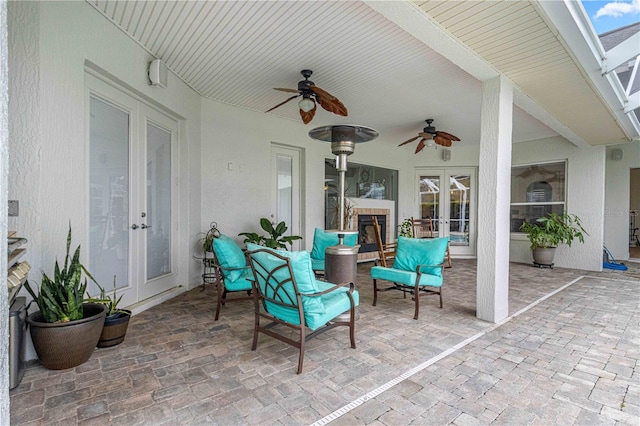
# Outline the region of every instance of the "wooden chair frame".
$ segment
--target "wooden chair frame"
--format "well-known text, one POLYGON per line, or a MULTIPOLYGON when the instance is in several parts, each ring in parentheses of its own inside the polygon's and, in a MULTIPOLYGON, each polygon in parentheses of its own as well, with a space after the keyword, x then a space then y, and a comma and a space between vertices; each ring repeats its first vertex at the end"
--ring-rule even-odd
MULTIPOLYGON (((411 220, 412 224, 412 229, 414 238, 435 238, 434 232, 433 219, 429 218, 421 219, 414 219, 412 216, 411 220)), ((452 266, 449 243, 448 243, 445 257, 447 264, 446 268, 451 268, 452 266)))
POLYGON ((302 372, 305 348, 305 342, 318 335, 339 326, 349 326, 349 332, 351 348, 356 349, 355 336, 355 302, 352 294, 355 289, 354 283, 339 284, 321 292, 310 294, 300 293, 291 266, 290 259, 266 249, 260 249, 247 253, 248 261, 254 273, 253 287, 255 315, 254 332, 252 350, 256 350, 260 332, 297 348, 299 352, 297 374, 302 372), (349 318, 339 316, 330 321, 326 325, 308 333, 306 326, 302 301, 302 297, 318 297, 336 290, 341 287, 348 287, 350 291, 346 293, 350 301, 349 318), (284 307, 297 310, 300 324, 298 325, 287 322, 276 317, 268 311, 267 302, 284 307), (285 262, 272 270, 257 259, 250 255, 261 252, 267 253, 285 262), (298 340, 292 339, 271 329, 278 325, 283 325, 299 332, 298 340), (274 295, 270 296, 261 291, 259 280, 263 280, 266 286, 274 295), (280 270, 285 270, 284 278, 278 279, 276 275, 280 270), (269 321, 265 326, 260 323, 261 317, 269 321), (293 286, 293 294, 286 288, 293 286))
POLYGON ((244 292, 245 290, 231 291, 227 290, 224 284, 225 279, 224 274, 225 271, 240 270, 247 270, 251 267, 247 266, 242 268, 226 268, 221 266, 213 250, 213 257, 211 260, 211 264, 213 268, 217 293, 217 299, 215 319, 216 322, 219 318, 220 310, 223 305, 228 302, 244 301, 253 299, 252 290, 246 290, 247 295, 248 296, 227 298, 227 293, 237 293, 244 292))
POLYGON ((397 242, 383 244, 381 234, 381 228, 375 214, 372 218, 374 226, 374 232, 376 240, 379 258, 375 262, 376 265, 387 267, 391 267, 395 257, 395 253, 397 248, 397 242))

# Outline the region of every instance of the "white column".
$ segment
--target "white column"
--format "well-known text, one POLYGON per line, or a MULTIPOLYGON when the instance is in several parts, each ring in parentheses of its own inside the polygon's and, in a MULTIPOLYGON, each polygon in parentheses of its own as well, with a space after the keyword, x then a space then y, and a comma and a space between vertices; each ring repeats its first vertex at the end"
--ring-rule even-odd
MULTIPOLYGON (((8 170, 8 53, 7 10, 7 1, 0 0, 0 235, 7 235, 8 225, 7 216, 8 170)), ((8 360, 9 350, 9 332, 8 327, 4 325, 9 317, 7 281, 7 267, 3 260, 0 269, 0 315, 4 326, 0 330, 0 424, 9 424, 10 418, 9 395, 9 364, 8 360)))
POLYGON ((504 75, 483 82, 481 117, 481 128, 478 185, 478 205, 477 304, 476 316, 482 320, 498 322, 508 316, 509 258, 510 229, 509 223, 512 133, 513 85, 504 75))

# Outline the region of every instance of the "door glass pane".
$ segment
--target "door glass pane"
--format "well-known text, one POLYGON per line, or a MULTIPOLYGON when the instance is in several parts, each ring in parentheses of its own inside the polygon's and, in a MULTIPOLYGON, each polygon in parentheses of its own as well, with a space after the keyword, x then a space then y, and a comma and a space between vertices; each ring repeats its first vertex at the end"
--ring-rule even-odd
POLYGON ((440 216, 440 178, 437 174, 432 176, 420 176, 420 191, 419 189, 421 219, 433 219, 434 232, 438 233, 439 229, 438 219, 440 216))
MULTIPOLYGON (((276 213, 278 222, 284 221, 289 229, 291 228, 292 220, 292 202, 293 190, 292 186, 293 170, 293 163, 291 157, 278 155, 277 160, 277 209, 276 213)), ((287 235, 291 234, 288 229, 287 235)))
MULTIPOLYGON (((114 274, 117 278, 118 287, 127 286, 129 274, 128 266, 129 248, 129 114, 92 96, 90 102, 90 177, 89 260, 88 268, 98 283, 107 290, 112 288, 114 274)), ((99 291, 89 279, 89 291, 93 296, 99 291)))
POLYGON ((471 177, 468 175, 451 175, 449 193, 450 206, 449 210, 450 214, 449 221, 450 231, 449 236, 451 245, 464 246, 469 246, 470 201, 470 189, 471 177))
POLYGON ((146 232, 146 247, 147 259, 146 278, 149 280, 171 272, 171 184, 171 133, 152 124, 147 123, 147 149, 146 190, 147 196, 146 217, 142 218, 142 222, 148 227, 142 231, 146 232))

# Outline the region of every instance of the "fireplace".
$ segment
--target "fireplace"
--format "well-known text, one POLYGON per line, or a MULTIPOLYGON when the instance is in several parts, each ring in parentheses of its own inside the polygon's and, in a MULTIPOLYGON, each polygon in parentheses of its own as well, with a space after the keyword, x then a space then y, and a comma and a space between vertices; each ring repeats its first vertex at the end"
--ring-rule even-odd
POLYGON ((380 232, 383 244, 386 244, 386 215, 366 215, 360 214, 358 217, 358 243, 360 246, 358 253, 362 253, 377 252, 377 242, 375 236, 373 217, 375 216, 380 226, 380 232))
MULTIPOLYGON (((358 261, 374 260, 378 258, 377 244, 375 238, 372 216, 376 216, 381 228, 381 238, 383 242, 392 241, 390 231, 393 227, 393 219, 391 215, 391 210, 387 208, 367 208, 363 206, 354 208, 353 225, 354 229, 358 231, 358 244, 361 246, 358 252, 358 261)), ((381 201, 388 204, 393 204, 393 201, 383 200, 374 200, 378 202, 381 201)), ((358 199, 359 204, 364 204, 363 200, 358 199)))

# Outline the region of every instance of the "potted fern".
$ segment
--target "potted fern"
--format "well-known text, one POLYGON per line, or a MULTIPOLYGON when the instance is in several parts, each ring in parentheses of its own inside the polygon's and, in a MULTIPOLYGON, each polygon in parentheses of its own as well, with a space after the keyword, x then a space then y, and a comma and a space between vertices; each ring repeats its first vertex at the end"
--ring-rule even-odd
POLYGON ((526 233, 529 240, 535 266, 553 266, 553 261, 556 247, 562 243, 571 246, 572 242, 576 239, 582 243, 584 242, 584 235, 589 235, 582 225, 580 218, 577 215, 565 213, 559 214, 553 213, 549 213, 545 216, 537 219, 534 224, 526 221, 521 225, 520 230, 526 233))
POLYGON ((91 357, 101 333, 107 308, 102 304, 94 303, 85 303, 84 296, 87 285, 87 277, 94 279, 80 262, 80 245, 70 257, 71 235, 71 226, 69 226, 66 247, 66 254, 63 269, 56 260, 52 279, 43 271, 40 287, 35 289, 26 281, 25 287, 40 309, 29 315, 27 321, 35 350, 44 367, 55 370, 72 368, 85 362, 91 357))
POLYGON ((114 275, 113 290, 112 294, 107 293, 103 287, 96 283, 100 291, 99 297, 91 297, 85 300, 94 303, 103 304, 107 309, 102 331, 96 347, 102 348, 115 346, 123 342, 125 338, 130 318, 132 314, 130 310, 120 308, 119 305, 122 299, 123 295, 117 296, 116 278, 114 275))

